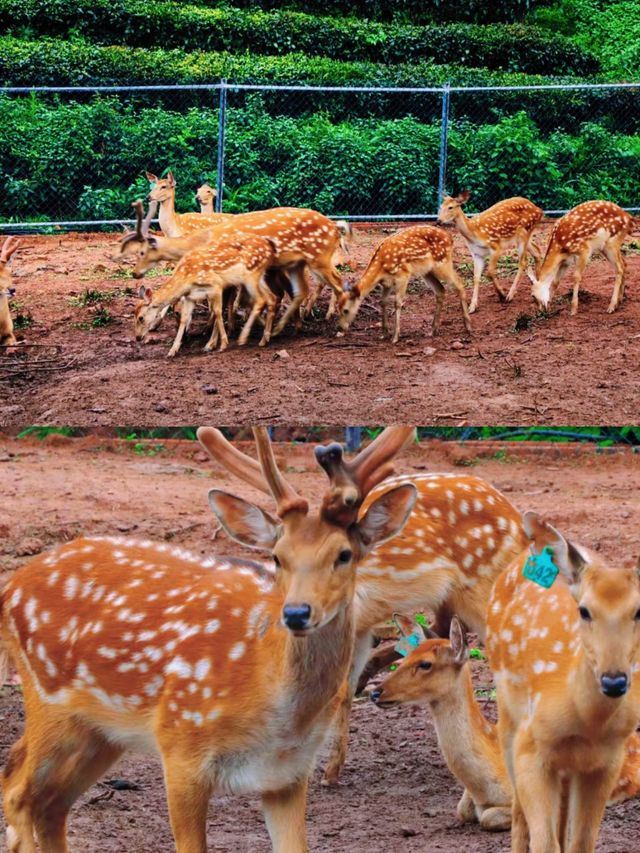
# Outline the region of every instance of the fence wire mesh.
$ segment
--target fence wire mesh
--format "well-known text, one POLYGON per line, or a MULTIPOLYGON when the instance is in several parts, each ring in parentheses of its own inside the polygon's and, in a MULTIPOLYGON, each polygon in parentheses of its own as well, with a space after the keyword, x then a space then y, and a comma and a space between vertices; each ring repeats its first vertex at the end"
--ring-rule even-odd
POLYGON ((283 205, 311 207, 330 215, 358 219, 422 219, 435 217, 442 192, 472 191, 470 210, 480 210, 505 197, 524 194, 553 214, 592 198, 606 197, 632 210, 640 210, 640 85, 583 86, 579 87, 394 89, 239 86, 220 83, 212 86, 0 89, 0 163, 5 191, 0 197, 0 228, 5 229, 90 226, 109 227, 131 218, 131 201, 149 192, 145 171, 161 174, 172 168, 178 182, 176 205, 179 210, 195 210, 194 189, 205 180, 218 186, 218 206, 231 213, 283 205))

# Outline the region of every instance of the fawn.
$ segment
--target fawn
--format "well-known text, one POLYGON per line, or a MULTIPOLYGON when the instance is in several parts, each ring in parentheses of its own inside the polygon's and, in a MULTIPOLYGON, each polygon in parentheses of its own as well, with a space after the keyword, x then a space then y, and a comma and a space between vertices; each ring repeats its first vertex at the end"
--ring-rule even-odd
POLYGON ((150 201, 156 201, 160 203, 159 223, 165 237, 181 237, 198 230, 211 227, 234 219, 234 214, 212 213, 207 214, 195 213, 176 214, 175 207, 176 179, 170 170, 165 178, 159 178, 154 174, 147 172, 146 177, 153 186, 148 197, 150 201))
POLYGON ((15 290, 12 286, 12 278, 8 266, 8 262, 21 243, 13 237, 8 237, 4 242, 0 251, 0 346, 10 347, 18 344, 14 332, 13 322, 10 311, 9 299, 15 295, 15 290))
MULTIPOLYGON (((422 609, 435 610, 438 616, 433 627, 441 634, 449 632, 448 617, 455 613, 472 630, 484 638, 487 606, 496 577, 524 550, 527 541, 519 511, 493 486, 477 476, 438 474, 409 474, 386 479, 365 498, 362 511, 387 490, 402 484, 412 485, 418 492, 415 507, 401 534, 392 542, 384 544, 361 562, 358 568, 356 593, 357 607, 355 647, 348 688, 343 694, 335 721, 335 729, 323 781, 328 786, 336 783, 345 761, 348 743, 349 719, 354 693, 368 661, 374 629, 395 613, 412 613, 422 609)), ((221 434, 212 431, 200 435, 200 441, 214 459, 222 452, 233 456, 241 471, 256 470, 257 462, 233 447, 221 434)), ((341 478, 349 483, 351 462, 343 460, 341 478)))
POLYGON ((204 349, 210 351, 220 341, 220 351, 224 351, 229 344, 223 320, 223 292, 228 287, 243 286, 252 300, 252 309, 239 338, 239 345, 245 345, 256 319, 266 306, 267 315, 264 333, 259 346, 264 346, 269 342, 277 300, 263 280, 267 269, 273 265, 275 250, 269 239, 255 235, 238 234, 237 237, 224 237, 200 249, 192 251, 180 260, 171 278, 155 292, 141 286, 139 294, 141 300, 135 308, 135 332, 137 340, 143 340, 148 333, 157 328, 171 305, 182 299, 179 328, 167 357, 173 357, 179 351, 184 333, 190 323, 195 300, 207 299, 214 316, 213 332, 204 349))
POLYGON ((633 218, 619 206, 609 201, 590 201, 579 205, 560 218, 554 227, 545 256, 536 274, 528 272, 532 285, 532 295, 541 308, 547 309, 554 295, 554 291, 571 260, 575 259, 575 272, 570 314, 575 315, 578 309, 578 294, 585 268, 594 252, 601 251, 617 271, 614 287, 607 313, 613 313, 622 302, 624 296, 626 267, 621 249, 625 240, 631 233, 633 226, 633 218))
POLYGON ((526 269, 529 251, 537 261, 542 257, 540 251, 532 239, 533 230, 540 222, 544 214, 543 210, 524 197, 515 197, 501 201, 473 217, 466 217, 462 207, 470 197, 470 192, 466 190, 456 197, 449 196, 443 199, 438 214, 438 220, 444 224, 454 222, 472 254, 474 269, 474 286, 469 312, 474 313, 478 306, 480 280, 488 258, 487 273, 501 301, 510 301, 514 298, 519 281, 526 269), (497 280, 497 263, 509 244, 516 242, 519 263, 517 273, 509 291, 505 294, 497 280))
MULTIPOLYGON (((172 830, 178 853, 205 852, 207 804, 212 792, 260 794, 274 853, 306 853, 305 809, 308 780, 349 667, 353 646, 354 594, 357 563, 373 549, 400 531, 415 501, 415 489, 405 484, 385 493, 358 519, 358 500, 344 513, 335 498, 343 491, 350 502, 351 494, 331 474, 343 451, 339 445, 316 448, 316 459, 329 476, 330 486, 319 511, 313 512, 278 469, 266 429, 255 428, 259 462, 246 481, 268 485, 277 507, 277 519, 241 498, 215 488, 209 492, 209 505, 231 537, 247 546, 272 553, 276 571, 267 573, 250 560, 202 559, 172 545, 114 537, 82 538, 58 547, 18 569, 1 593, 2 638, 22 677, 26 711, 25 733, 12 749, 2 778, 9 853, 35 853, 34 830, 42 850, 66 852, 66 820, 73 803, 127 749, 156 750, 162 760, 172 830)), ((360 495, 366 494, 413 433, 409 427, 388 428, 366 454, 356 478, 360 495)), ((218 460, 236 472, 233 458, 218 460)))
POLYGON ((594 850, 604 809, 624 764, 625 742, 640 720, 640 682, 635 678, 640 665, 640 578, 638 569, 610 568, 598 555, 565 539, 556 529, 533 513, 524 513, 524 526, 531 545, 528 557, 526 552, 497 579, 489 604, 487 622, 487 650, 497 686, 499 740, 514 791, 512 815, 512 850, 518 853, 567 850, 571 853, 589 853, 594 850))
POLYGON ((214 202, 217 195, 217 190, 211 187, 208 182, 204 182, 196 191, 196 200, 200 207, 201 214, 214 214, 214 202))
POLYGON ((453 266, 453 242, 449 234, 434 226, 419 225, 407 228, 384 239, 378 246, 359 282, 339 297, 338 305, 339 313, 338 321, 341 330, 346 331, 354 320, 363 300, 380 282, 383 286, 382 307, 382 324, 383 336, 387 336, 387 310, 393 292, 395 312, 395 326, 391 343, 397 343, 400 332, 400 314, 404 303, 409 282, 413 278, 423 277, 435 295, 436 303, 432 326, 432 336, 437 333, 444 297, 444 282, 448 282, 456 288, 460 299, 465 329, 471 332, 463 284, 453 266))
MULTIPOLYGON (((500 748, 496 726, 485 717, 476 699, 471 674, 466 636, 458 619, 454 616, 451 624, 449 641, 430 637, 398 663, 397 669, 389 674, 369 696, 378 707, 387 708, 399 703, 426 704, 430 706, 439 745, 451 772, 465 788, 457 809, 458 818, 464 822, 478 821, 482 829, 493 831, 509 830, 511 826, 512 788, 500 748)), ((640 791, 640 737, 634 732, 625 742, 625 760, 620 774, 608 802, 613 803, 637 796, 640 791)))

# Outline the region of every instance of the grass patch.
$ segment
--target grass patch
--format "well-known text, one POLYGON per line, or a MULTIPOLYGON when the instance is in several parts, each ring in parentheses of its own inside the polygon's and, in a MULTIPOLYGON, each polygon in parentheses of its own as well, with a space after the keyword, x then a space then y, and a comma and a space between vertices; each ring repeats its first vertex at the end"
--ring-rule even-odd
POLYGON ((19 312, 14 315, 13 319, 13 323, 14 329, 25 329, 29 328, 33 326, 35 322, 30 312, 19 312))
POLYGON ((17 434, 18 439, 34 437, 42 441, 50 435, 60 435, 68 437, 73 437, 77 432, 75 428, 71 427, 58 427, 33 425, 26 428, 17 434))
POLYGON ((81 295, 70 297, 68 300, 69 304, 78 307, 88 307, 93 306, 99 303, 110 301, 114 297, 114 293, 111 291, 104 291, 92 288, 86 288, 81 295))

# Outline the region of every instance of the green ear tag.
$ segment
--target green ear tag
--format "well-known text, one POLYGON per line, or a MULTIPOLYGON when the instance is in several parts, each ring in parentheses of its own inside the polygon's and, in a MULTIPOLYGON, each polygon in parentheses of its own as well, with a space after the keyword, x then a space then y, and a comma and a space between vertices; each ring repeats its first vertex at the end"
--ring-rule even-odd
POLYGON ((417 648, 424 639, 424 635, 419 632, 413 632, 412 634, 406 635, 394 646, 394 650, 398 652, 401 656, 406 657, 413 649, 417 648))
POLYGON ((548 589, 552 586, 559 572, 558 568, 553 561, 553 554, 552 550, 549 546, 545 546, 539 554, 531 554, 528 558, 523 568, 523 576, 528 579, 541 586, 548 589))

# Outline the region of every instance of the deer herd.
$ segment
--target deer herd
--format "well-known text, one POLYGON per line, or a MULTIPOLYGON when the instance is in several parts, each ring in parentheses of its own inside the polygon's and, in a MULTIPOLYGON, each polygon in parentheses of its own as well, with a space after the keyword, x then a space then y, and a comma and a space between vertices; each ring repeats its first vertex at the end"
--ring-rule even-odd
MULTIPOLYGON (((635 220, 618 205, 604 200, 581 203, 555 223, 544 257, 531 236, 543 218, 543 210, 521 196, 504 200, 470 218, 462 210, 471 193, 443 198, 437 218, 442 225, 452 224, 459 232, 473 259, 473 287, 471 303, 467 306, 464 284, 454 264, 453 239, 442 227, 421 224, 403 229, 381 240, 357 284, 344 284, 337 266, 344 261, 354 235, 347 221, 333 221, 315 210, 284 207, 242 214, 214 213, 216 190, 206 183, 199 187, 195 197, 201 211, 178 214, 175 209, 176 179, 171 171, 163 178, 147 172, 151 187, 146 217, 141 200, 135 201, 136 227, 121 238, 113 261, 134 258, 133 278, 140 279, 162 261, 176 266, 172 275, 156 292, 141 284, 135 309, 135 337, 142 342, 172 308, 179 319, 178 332, 167 355, 175 356, 190 325, 196 303, 207 302, 213 331, 204 349, 226 348, 244 302, 248 313, 237 344, 245 346, 256 320, 264 327, 258 346, 264 346, 293 320, 297 331, 309 316, 324 285, 328 285, 332 294, 326 318, 337 314, 338 334, 344 334, 354 321, 363 301, 379 283, 382 287, 381 315, 383 338, 388 334, 388 308, 395 314, 391 342, 399 341, 401 312, 411 280, 421 279, 436 297, 431 333, 437 334, 447 283, 458 292, 465 332, 472 333, 469 315, 478 310, 480 278, 485 270, 501 301, 510 303, 525 272, 532 282, 532 295, 540 310, 548 309, 561 278, 571 261, 576 261, 571 314, 577 313, 579 288, 586 265, 595 252, 602 252, 615 268, 616 280, 607 312, 614 312, 624 297, 625 263, 621 247, 633 232, 635 220), (518 255, 518 269, 508 292, 497 281, 498 261, 514 244, 518 255), (153 232, 150 225, 157 216, 162 233, 153 232), (536 262, 533 270, 528 266, 530 254, 536 262), (315 287, 310 284, 309 273, 317 279, 315 287), (287 304, 276 323, 276 318, 282 304, 287 304)), ((8 302, 10 277, 5 265, 16 246, 5 245, 0 256, 3 289, 0 293, 0 345, 15 345, 8 302)))
POLYGON ((18 853, 65 853, 68 815, 75 801, 127 750, 154 752, 162 762, 172 832, 178 853, 205 853, 207 804, 213 793, 259 795, 275 853, 306 853, 305 803, 316 756, 325 741, 332 741, 324 782, 335 784, 346 755, 351 697, 367 663, 376 627, 401 614, 406 625, 420 609, 435 613, 434 630, 412 647, 397 667, 374 685, 369 697, 380 709, 411 702, 429 706, 445 761, 465 791, 457 807, 459 819, 492 831, 512 829, 512 849, 518 853, 593 852, 606 804, 638 795, 640 785, 640 583, 639 569, 607 565, 601 556, 570 540, 535 513, 522 514, 491 484, 467 474, 394 474, 394 459, 415 436, 412 427, 389 427, 353 459, 345 459, 340 444, 315 448, 315 460, 327 477, 326 488, 306 497, 298 493, 280 469, 266 428, 254 428, 257 459, 234 446, 215 428, 200 428, 197 438, 210 457, 230 475, 274 500, 273 514, 217 485, 208 492, 209 507, 230 539, 269 555, 264 562, 235 557, 202 558, 170 543, 91 535, 58 546, 16 570, 0 595, 1 646, 5 669, 11 659, 21 679, 26 715, 24 734, 11 749, 2 777, 7 849, 18 853), (489 722, 479 706, 471 677, 466 628, 484 640, 497 688, 498 723, 489 722))

